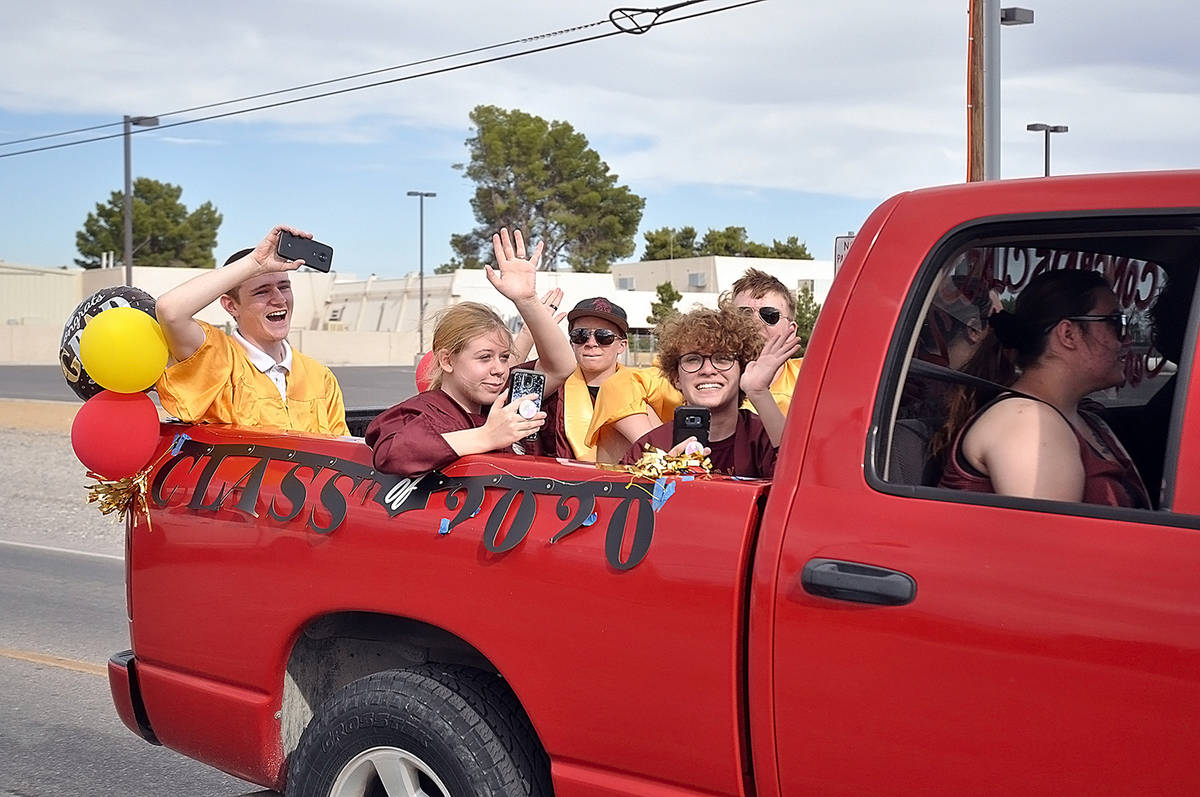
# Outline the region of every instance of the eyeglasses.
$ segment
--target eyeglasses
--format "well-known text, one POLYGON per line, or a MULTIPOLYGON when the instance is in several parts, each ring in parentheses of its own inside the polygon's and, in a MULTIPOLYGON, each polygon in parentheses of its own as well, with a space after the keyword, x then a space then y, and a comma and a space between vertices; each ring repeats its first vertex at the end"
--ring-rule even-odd
POLYGON ((598 345, 603 346, 607 346, 611 345, 618 339, 618 335, 614 332, 610 330, 601 328, 592 329, 588 328, 574 328, 569 331, 568 336, 571 343, 577 345, 585 345, 592 336, 598 345))
POLYGON ((1128 314, 1121 312, 1117 312, 1109 314, 1104 314, 1082 315, 1065 317, 1069 320, 1080 322, 1104 322, 1109 324, 1116 333, 1119 339, 1125 339, 1128 333, 1128 314))
MULTIPOLYGON (((757 307, 757 314, 767 326, 773 326, 780 321, 782 317, 782 313, 779 309, 768 306, 757 307)), ((749 307, 738 307, 737 309, 744 314, 749 316, 755 314, 755 308, 749 307)))
POLYGON ((722 372, 730 370, 738 360, 733 354, 723 354, 703 355, 696 353, 690 353, 682 356, 679 362, 680 369, 685 372, 692 373, 699 371, 702 367, 705 360, 709 361, 714 369, 722 372))

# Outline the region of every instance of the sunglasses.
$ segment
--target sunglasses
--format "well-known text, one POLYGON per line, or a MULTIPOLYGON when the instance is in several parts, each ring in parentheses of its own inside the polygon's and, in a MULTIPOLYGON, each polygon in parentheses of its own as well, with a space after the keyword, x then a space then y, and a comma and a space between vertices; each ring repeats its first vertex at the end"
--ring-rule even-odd
POLYGON ((695 373, 701 369, 705 360, 709 361, 714 369, 722 372, 730 370, 737 361, 736 356, 729 354, 702 355, 697 353, 690 353, 682 356, 679 362, 679 366, 682 371, 689 373, 695 373))
POLYGON ((608 329, 598 328, 594 329, 584 328, 574 328, 569 331, 568 337, 571 343, 577 345, 585 345, 592 336, 598 345, 603 346, 611 346, 618 338, 618 334, 608 329))
MULTIPOLYGON (((773 326, 780 321, 782 317, 782 313, 779 309, 768 306, 762 306, 757 309, 757 314, 767 326, 773 326)), ((754 315, 755 309, 750 307, 740 307, 737 309, 746 315, 754 315)))
POLYGON ((1128 333, 1128 314, 1121 312, 1110 313, 1112 314, 1070 316, 1065 319, 1080 322, 1104 322, 1109 324, 1116 333, 1119 339, 1125 339, 1128 333))

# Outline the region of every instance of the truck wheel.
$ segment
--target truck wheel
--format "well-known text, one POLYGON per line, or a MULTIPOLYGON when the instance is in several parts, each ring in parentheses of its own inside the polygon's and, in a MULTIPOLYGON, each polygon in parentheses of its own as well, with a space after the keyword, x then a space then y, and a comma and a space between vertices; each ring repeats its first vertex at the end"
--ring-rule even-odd
POLYGON ((552 794, 548 761, 515 697, 499 677, 470 668, 425 666, 411 669, 384 671, 356 680, 331 695, 314 715, 289 763, 288 797, 544 797, 552 794))

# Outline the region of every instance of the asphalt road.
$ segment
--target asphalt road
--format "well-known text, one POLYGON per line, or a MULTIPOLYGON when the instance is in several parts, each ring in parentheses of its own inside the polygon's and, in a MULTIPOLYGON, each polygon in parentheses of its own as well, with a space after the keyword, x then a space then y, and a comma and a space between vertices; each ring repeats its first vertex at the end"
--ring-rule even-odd
MULTIPOLYGON (((347 409, 381 409, 389 407, 416 393, 414 367, 388 366, 345 366, 331 368, 341 385, 347 409)), ((80 401, 66 383, 59 366, 0 365, 0 397, 23 399, 80 401)))
POLYGON ((0 542, 0 679, 6 686, 0 695, 0 794, 24 797, 61 797, 105 795, 129 795, 222 797, 274 794, 165 749, 144 742, 122 726, 111 703, 104 667, 110 654, 128 647, 122 562, 117 558, 40 550, 0 542))

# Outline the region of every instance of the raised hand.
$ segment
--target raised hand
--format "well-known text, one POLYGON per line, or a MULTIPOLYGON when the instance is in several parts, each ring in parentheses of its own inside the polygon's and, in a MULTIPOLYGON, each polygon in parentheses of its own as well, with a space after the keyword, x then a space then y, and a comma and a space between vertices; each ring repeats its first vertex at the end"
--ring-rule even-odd
POLYGON ((504 405, 505 393, 502 392, 494 402, 489 412, 484 428, 495 444, 493 448, 504 448, 538 431, 544 424, 547 414, 541 411, 537 411, 527 418, 519 411, 523 402, 533 400, 538 397, 534 394, 517 397, 510 404, 504 405))
POLYGON ((526 258, 526 248, 522 233, 518 229, 511 240, 507 228, 502 228, 498 234, 493 235, 493 246, 497 264, 495 268, 490 265, 485 265, 486 278, 500 293, 518 305, 523 302, 536 301, 536 269, 543 250, 543 244, 539 241, 531 257, 526 258))
POLYGON ((281 231, 287 231, 299 237, 312 239, 312 234, 287 226, 277 225, 267 235, 254 249, 250 256, 255 262, 262 273, 283 272, 297 269, 305 263, 304 259, 288 260, 279 256, 277 250, 281 231))
POLYGON ((802 345, 796 334, 797 326, 793 321, 785 326, 781 324, 778 333, 771 329, 757 358, 745 366, 740 381, 740 388, 749 396, 760 395, 769 390, 779 369, 802 345))
MULTIPOLYGON (((521 329, 514 338, 512 352, 513 362, 525 362, 534 344, 532 329, 528 324, 524 324, 521 329)), ((563 298, 563 291, 559 288, 553 288, 541 297, 541 303, 551 314, 555 325, 559 324, 567 315, 566 311, 560 311, 559 307, 563 298)))
POLYGON ((553 315, 554 324, 560 323, 567 315, 567 311, 559 309, 563 299, 564 294, 561 288, 555 287, 542 296, 541 303, 547 307, 553 315))

